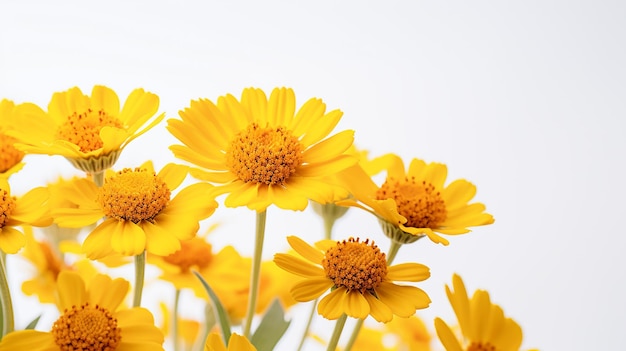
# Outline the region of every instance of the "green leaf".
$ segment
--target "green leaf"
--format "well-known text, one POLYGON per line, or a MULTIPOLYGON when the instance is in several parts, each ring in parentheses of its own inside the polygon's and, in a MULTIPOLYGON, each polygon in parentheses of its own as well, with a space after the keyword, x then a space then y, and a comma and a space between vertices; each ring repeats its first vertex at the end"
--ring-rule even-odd
POLYGON ((224 344, 227 345, 231 335, 231 329, 229 320, 228 315, 225 310, 219 299, 215 293, 208 284, 198 272, 193 271, 194 275, 200 280, 205 289, 208 294, 215 309, 222 333, 224 344))
POLYGON ((25 330, 34 329, 35 329, 36 326, 41 317, 41 315, 40 315, 37 317, 28 324, 25 328, 25 330))
POLYGON ((277 298, 272 304, 263 317, 259 325, 255 331, 251 339, 251 343, 255 346, 258 351, 272 351, 276 345, 280 340, 289 326, 290 322, 285 320, 283 307, 277 298))

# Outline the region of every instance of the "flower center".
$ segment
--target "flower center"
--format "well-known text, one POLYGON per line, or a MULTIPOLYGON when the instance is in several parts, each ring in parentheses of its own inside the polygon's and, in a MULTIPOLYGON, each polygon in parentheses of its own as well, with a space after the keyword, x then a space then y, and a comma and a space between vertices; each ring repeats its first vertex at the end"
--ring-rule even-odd
POLYGON ((16 141, 17 140, 12 137, 7 136, 0 132, 0 173, 4 173, 23 159, 24 153, 18 150, 13 146, 16 141))
POLYGON ((77 350, 90 351, 114 351, 118 346, 121 339, 121 330, 117 326, 117 321, 108 310, 97 305, 93 307, 86 303, 80 307, 74 306, 70 309, 66 309, 64 313, 53 325, 52 330, 52 334, 56 343, 61 351, 73 351, 77 350))
POLYGON ((296 172, 298 166, 302 165, 303 157, 303 145, 285 127, 261 128, 257 123, 253 123, 236 135, 226 153, 226 166, 243 181, 268 185, 284 184, 291 175, 296 172))
POLYGON ((193 239, 181 241, 181 249, 165 257, 164 260, 169 263, 180 267, 182 272, 189 272, 192 267, 204 268, 208 266, 212 259, 212 246, 204 240, 195 236, 193 239))
POLYGON ((496 351, 496 347, 489 343, 475 342, 473 342, 468 346, 467 351, 496 351))
POLYGON ((413 177, 402 180, 397 180, 393 177, 389 177, 376 193, 376 199, 381 200, 390 198, 394 199, 397 205, 399 213, 407 219, 406 227, 423 228, 436 228, 446 220, 447 214, 446 207, 439 191, 437 191, 433 185, 424 181, 419 182, 413 177))
POLYGON ((338 242, 336 246, 329 249, 325 254, 322 264, 327 276, 333 281, 336 287, 346 287, 349 291, 353 290, 357 290, 362 293, 369 292, 373 292, 385 278, 387 274, 387 264, 386 257, 372 241, 371 245, 368 238, 365 242, 361 242, 357 239, 351 238, 346 241, 338 242))
POLYGON ((58 138, 79 146, 81 152, 88 152, 96 150, 103 146, 103 142, 99 135, 101 129, 105 126, 109 126, 119 128, 124 128, 120 120, 114 117, 110 116, 104 111, 93 111, 90 109, 81 114, 75 113, 69 116, 65 122, 58 128, 57 135, 58 138))
POLYGON ((151 221, 165 208, 169 201, 170 197, 170 191, 164 181, 153 172, 149 172, 145 169, 135 168, 134 170, 126 168, 107 178, 104 184, 100 189, 98 200, 103 209, 104 215, 121 220, 136 223, 143 221, 151 221))
POLYGON ((9 220, 10 216, 15 208, 15 200, 11 197, 7 191, 0 189, 0 229, 6 225, 9 220))

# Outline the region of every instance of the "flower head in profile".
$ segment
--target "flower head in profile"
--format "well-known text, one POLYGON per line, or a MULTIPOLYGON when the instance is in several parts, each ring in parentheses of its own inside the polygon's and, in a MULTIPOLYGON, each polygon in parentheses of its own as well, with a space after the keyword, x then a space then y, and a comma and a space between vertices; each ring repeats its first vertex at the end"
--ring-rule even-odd
POLYGON ((447 351, 477 351, 482 350, 505 351, 519 351, 523 336, 521 328, 514 320, 505 316, 501 307, 491 302, 489 293, 483 290, 476 290, 470 300, 461 277, 455 274, 453 278, 453 291, 446 285, 446 293, 455 313, 460 327, 461 335, 457 335, 441 318, 435 318, 435 326, 439 339, 447 351))
POLYGON ((356 159, 344 153, 353 142, 353 131, 347 130, 328 137, 341 118, 342 112, 336 110, 326 113, 326 106, 320 99, 311 98, 297 111, 294 91, 286 88, 275 88, 268 99, 262 90, 253 88, 244 89, 240 101, 231 95, 219 97, 216 104, 206 99, 192 101, 190 106, 179 112, 181 119, 169 119, 167 129, 184 144, 169 147, 177 157, 201 167, 191 171, 192 176, 216 184, 216 195, 228 193, 224 204, 229 207, 245 206, 260 212, 273 204, 283 209, 303 210, 310 199, 325 204, 333 195, 333 187, 324 181, 324 177, 338 172, 356 163, 356 159))
POLYGON ((138 89, 132 91, 121 108, 117 93, 108 87, 96 85, 92 88, 91 96, 84 95, 78 87, 53 94, 47 113, 33 103, 20 104, 16 108, 20 116, 17 120, 18 126, 9 134, 18 139, 17 148, 27 153, 63 156, 79 169, 86 172, 97 173, 112 167, 125 146, 134 139, 153 127, 164 118, 163 113, 152 120, 149 125, 141 129, 157 112, 159 105, 159 99, 157 95, 138 89))
POLYGON ((0 248, 4 253, 11 254, 17 253, 27 242, 22 231, 16 228, 25 225, 39 226, 40 227, 49 225, 52 221, 48 202, 49 198, 49 192, 46 188, 40 187, 32 189, 21 197, 16 197, 12 196, 7 182, 0 182, 0 248))
POLYGON ((288 242, 301 258, 293 255, 279 253, 274 256, 274 260, 278 266, 292 273, 307 278, 293 285, 291 292, 295 300, 302 302, 314 300, 330 289, 330 293, 323 297, 318 304, 318 313, 328 319, 338 319, 343 313, 355 318, 363 319, 370 315, 379 322, 390 322, 394 316, 405 317, 412 316, 416 310, 428 307, 430 299, 424 291, 414 286, 406 285, 397 285, 393 281, 403 281, 416 282, 426 280, 430 275, 429 267, 416 263, 405 263, 392 266, 387 265, 386 255, 372 242, 352 238, 342 241, 322 240, 313 247, 297 237, 289 236, 288 242))
POLYGON ((221 337, 216 333, 212 333, 208 335, 206 341, 204 351, 254 351, 258 350, 250 343, 246 337, 235 333, 231 334, 228 343, 227 347, 221 337))
POLYGON ((6 134, 15 126, 15 104, 11 101, 3 98, 0 102, 0 178, 7 179, 12 174, 20 170, 23 166, 22 160, 25 153, 15 148, 14 144, 17 140, 13 137, 6 134))
POLYGON ((439 163, 427 163, 418 159, 413 159, 407 171, 400 157, 395 156, 386 160, 389 165, 385 182, 380 186, 376 185, 370 176, 359 166, 352 167, 341 173, 340 177, 355 198, 339 202, 343 205, 359 207, 370 212, 379 218, 387 236, 401 243, 409 243, 427 235, 435 243, 449 244, 448 240, 436 233, 451 235, 469 233, 468 227, 486 225, 494 222, 493 216, 485 212, 486 206, 481 203, 469 203, 476 193, 476 187, 471 183, 463 179, 456 180, 446 186, 447 166, 439 163))
POLYGON ((180 191, 172 198, 172 192, 183 182, 188 170, 186 166, 168 164, 156 174, 150 161, 145 164, 134 169, 126 168, 117 172, 111 172, 105 179, 102 187, 97 187, 95 183, 87 179, 76 182, 75 190, 67 194, 67 198, 76 205, 53 209, 52 213, 55 223, 62 227, 82 227, 92 223, 103 217, 107 217, 86 238, 83 244, 83 252, 91 259, 99 259, 115 253, 130 256, 141 254, 144 250, 157 255, 169 255, 181 248, 180 240, 188 239, 194 236, 199 228, 199 221, 211 215, 218 205, 211 196, 211 185, 204 183, 199 183, 188 186, 180 191))
POLYGON ((87 285, 77 272, 62 271, 58 278, 58 307, 61 315, 54 323, 50 331, 26 330, 11 332, 0 341, 0 351, 27 350, 31 351, 74 350, 94 351, 111 350, 132 350, 161 351, 164 339, 163 334, 154 324, 153 316, 148 310, 139 307, 124 309, 120 307, 129 290, 130 284, 121 278, 113 279, 105 275, 97 275, 87 285))

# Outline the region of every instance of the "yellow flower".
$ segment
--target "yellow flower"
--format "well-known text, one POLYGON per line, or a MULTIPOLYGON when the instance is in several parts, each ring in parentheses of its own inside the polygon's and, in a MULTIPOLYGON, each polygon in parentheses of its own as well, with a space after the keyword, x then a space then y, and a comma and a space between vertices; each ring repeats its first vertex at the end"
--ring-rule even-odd
POLYGON ((40 241, 36 240, 31 227, 25 227, 24 232, 26 239, 26 244, 20 255, 33 265, 35 269, 35 273, 33 278, 24 280, 22 284, 22 291, 27 295, 36 295, 41 303, 55 303, 55 293, 57 289, 57 278, 61 271, 68 270, 76 271, 84 278, 91 278, 97 274, 97 270, 92 266, 88 260, 80 260, 71 265, 67 264, 59 255, 57 250, 47 241, 40 241))
POLYGON ((104 86, 94 86, 90 96, 84 95, 78 87, 53 94, 47 113, 32 103, 20 104, 16 108, 20 116, 18 126, 10 135, 18 139, 17 148, 27 153, 57 155, 67 158, 74 166, 83 171, 94 173, 110 168, 118 158, 123 148, 134 139, 153 127, 165 117, 162 113, 143 129, 139 129, 157 113, 159 102, 158 96, 138 88, 132 91, 121 109, 118 95, 111 89, 104 86))
POLYGON ((0 102, 0 177, 5 179, 22 168, 23 166, 22 160, 25 154, 14 147, 16 140, 14 137, 7 135, 7 131, 14 127, 15 123, 15 104, 11 101, 3 98, 0 102))
POLYGON ((503 351, 519 351, 523 337, 521 328, 513 319, 505 317, 501 307, 491 302, 488 292, 481 290, 476 290, 470 301, 461 277, 455 274, 453 278, 453 291, 446 285, 446 293, 456 315, 461 331, 462 336, 460 340, 446 323, 439 318, 435 318, 435 327, 439 338, 447 351, 478 351, 482 350, 503 351))
POLYGON ((205 345, 204 351, 256 351, 256 348, 243 336, 233 333, 230 338, 228 343, 228 347, 225 346, 222 340, 221 336, 215 333, 211 333, 207 338, 205 345))
POLYGON ((338 109, 325 114, 326 105, 319 99, 310 99, 295 113, 295 92, 286 88, 275 88, 268 99, 262 90, 250 88, 244 90, 240 102, 231 94, 219 97, 216 104, 206 99, 192 101, 190 106, 179 113, 182 120, 169 119, 167 129, 185 145, 174 145, 170 147, 176 157, 192 163, 202 168, 191 170, 194 177, 217 184, 216 195, 229 193, 224 204, 229 207, 245 206, 260 212, 272 204, 284 209, 303 210, 310 199, 325 204, 333 195, 333 188, 324 181, 324 176, 336 173, 356 163, 356 159, 344 153, 353 142, 353 131, 347 130, 326 138, 340 120, 342 113, 338 109))
POLYGON ((105 216, 105 220, 101 223, 88 235, 83 243, 83 252, 91 259, 99 259, 115 253, 130 256, 141 254, 145 250, 156 255, 167 255, 181 249, 180 240, 189 239, 195 235, 199 227, 199 221, 211 215, 218 205, 210 196, 211 186, 204 183, 190 185, 182 190, 170 200, 171 192, 182 183, 187 173, 187 167, 168 163, 157 175, 150 161, 140 167, 133 169, 126 168, 106 177, 102 187, 98 187, 87 178, 77 182, 75 190, 67 194, 72 203, 79 205, 53 209, 54 222, 63 227, 83 227, 105 216))
POLYGON ((58 281, 59 310, 62 314, 54 323, 50 332, 31 330, 16 331, 6 335, 0 343, 0 351, 28 350, 32 351, 79 350, 90 351, 113 350, 131 350, 154 351, 162 350, 163 334, 154 324, 153 315, 147 310, 139 307, 121 310, 120 306, 127 294, 130 286, 128 282, 120 278, 113 280, 105 275, 98 275, 91 280, 88 287, 78 273, 64 271, 59 274, 58 281))
POLYGON ((6 253, 11 254, 17 253, 26 243, 24 234, 14 227, 25 225, 42 226, 48 226, 52 221, 48 204, 49 192, 46 188, 38 187, 31 190, 24 195, 18 198, 11 196, 10 189, 7 182, 0 186, 0 250, 6 253))
POLYGON ((493 216, 485 212, 485 205, 481 203, 469 203, 476 193, 476 187, 471 183, 462 179, 457 180, 444 187, 447 175, 447 166, 439 163, 427 163, 418 159, 413 159, 407 172, 401 159, 396 156, 385 161, 389 163, 386 181, 379 187, 360 166, 353 166, 339 175, 356 200, 349 199, 338 203, 342 205, 359 207, 370 212, 380 219, 386 235, 402 244, 412 242, 426 235, 434 242, 448 245, 448 240, 436 233, 452 235, 468 233, 467 227, 490 224, 494 222, 493 216))
POLYGON ((429 307, 430 299, 424 291, 416 287, 407 285, 396 285, 392 281, 405 281, 416 282, 426 280, 430 275, 428 267, 415 263, 409 263, 387 266, 386 255, 375 245, 367 240, 363 242, 358 239, 339 241, 324 240, 317 243, 318 248, 313 247, 293 235, 287 239, 291 246, 303 259, 292 255, 279 253, 274 256, 274 260, 278 266, 292 273, 307 278, 293 285, 291 292, 295 300, 302 302, 314 300, 331 288, 330 293, 320 300, 317 312, 328 319, 338 319, 343 313, 355 318, 363 319, 370 315, 379 322, 389 322, 394 316, 409 317, 418 309, 429 307))
POLYGON ((181 241, 181 248, 168 256, 148 255, 148 261, 163 270, 160 279, 171 282, 178 289, 191 288, 198 297, 209 298, 199 279, 192 272, 197 271, 205 279, 220 298, 224 297, 236 291, 247 288, 249 283, 248 268, 239 254, 232 246, 227 246, 215 254, 211 244, 201 237, 195 237, 181 241))

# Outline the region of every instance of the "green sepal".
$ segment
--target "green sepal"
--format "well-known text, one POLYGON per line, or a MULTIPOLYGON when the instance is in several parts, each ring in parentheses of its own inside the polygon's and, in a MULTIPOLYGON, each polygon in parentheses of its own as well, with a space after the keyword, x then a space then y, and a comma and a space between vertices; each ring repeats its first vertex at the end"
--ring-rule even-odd
POLYGON ((250 341, 255 346, 258 351, 272 351, 276 345, 280 340, 290 325, 290 321, 286 321, 284 317, 284 310, 278 299, 275 299, 262 318, 261 322, 255 331, 250 341))
POLYGON ((30 330, 35 329, 41 317, 41 315, 39 315, 39 316, 32 320, 25 328, 25 330, 30 330))
POLYGON ((228 315, 225 310, 219 299, 215 293, 208 284, 198 272, 193 271, 194 275, 200 280, 202 284, 209 296, 214 307, 214 310, 217 315, 217 319, 219 323, 224 343, 227 347, 231 334, 231 328, 229 320, 228 315))

